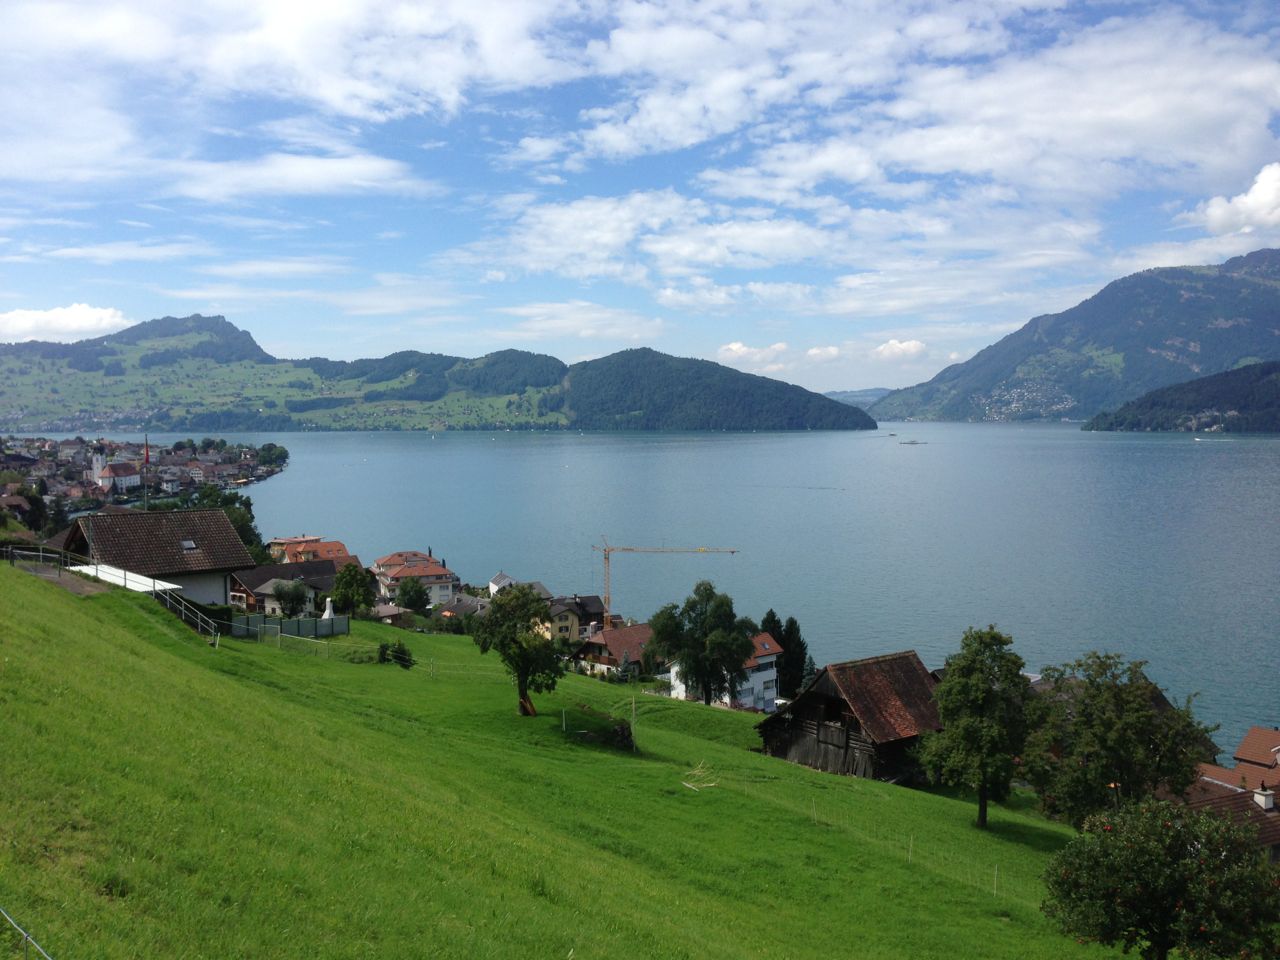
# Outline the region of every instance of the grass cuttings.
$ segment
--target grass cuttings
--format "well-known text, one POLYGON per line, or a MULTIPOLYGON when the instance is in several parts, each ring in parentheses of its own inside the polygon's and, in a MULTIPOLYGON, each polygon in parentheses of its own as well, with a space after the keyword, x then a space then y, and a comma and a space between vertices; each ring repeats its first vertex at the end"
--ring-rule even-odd
POLYGON ((537 697, 540 717, 519 718, 510 680, 466 638, 411 635, 374 624, 354 623, 357 640, 406 638, 419 662, 413 670, 327 659, 226 639, 213 651, 147 598, 117 591, 81 598, 9 567, 0 569, 0 902, 55 957, 668 957, 1100 957, 1053 933, 1038 912, 1043 859, 1067 834, 1023 812, 995 808, 989 835, 974 830, 971 803, 811 771, 751 752, 753 716, 635 695, 635 754, 568 735, 569 718, 632 718, 631 690, 569 675, 556 693, 537 697))

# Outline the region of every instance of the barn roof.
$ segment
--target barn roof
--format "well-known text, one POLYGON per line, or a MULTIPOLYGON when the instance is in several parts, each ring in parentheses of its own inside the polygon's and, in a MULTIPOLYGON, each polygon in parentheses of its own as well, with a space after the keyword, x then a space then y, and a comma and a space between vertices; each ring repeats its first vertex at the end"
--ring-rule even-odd
POLYGON ((933 696, 934 680, 913 650, 870 658, 828 665, 823 669, 830 677, 869 737, 875 742, 882 743, 905 739, 942 728, 933 696))
POLYGON ((78 518, 66 542, 66 549, 73 553, 83 553, 98 562, 150 577, 201 573, 228 572, 252 566, 253 560, 224 512, 220 508, 177 511, 147 511, 127 510, 100 513, 78 518))

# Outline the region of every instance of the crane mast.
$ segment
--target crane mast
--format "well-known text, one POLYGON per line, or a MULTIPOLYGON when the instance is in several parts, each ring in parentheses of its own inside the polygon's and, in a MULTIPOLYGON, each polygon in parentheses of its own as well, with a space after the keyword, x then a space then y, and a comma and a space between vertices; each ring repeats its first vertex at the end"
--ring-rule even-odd
POLYGON ((739 551, 735 548, 726 548, 699 546, 695 547, 651 547, 610 545, 602 535, 603 546, 593 545, 592 549, 601 552, 603 556, 603 584, 604 628, 609 630, 611 605, 611 557, 613 553, 723 553, 734 554, 739 551))

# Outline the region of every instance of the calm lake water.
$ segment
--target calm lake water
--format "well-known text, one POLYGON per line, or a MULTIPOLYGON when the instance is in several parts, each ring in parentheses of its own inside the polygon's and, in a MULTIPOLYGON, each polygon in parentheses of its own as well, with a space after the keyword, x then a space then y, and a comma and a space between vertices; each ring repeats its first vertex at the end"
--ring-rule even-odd
POLYGON ((758 619, 770 608, 797 619, 817 663, 915 648, 929 666, 940 665, 968 626, 992 623, 1010 634, 1031 671, 1099 648, 1150 661, 1149 673, 1178 699, 1199 691, 1198 714, 1223 726, 1217 740, 1230 749, 1250 723, 1280 723, 1280 436, 1198 440, 1185 435, 1090 434, 1070 425, 886 424, 877 432, 730 434, 349 433, 243 437, 284 442, 293 456, 287 472, 250 490, 263 536, 314 533, 343 540, 367 564, 392 550, 430 548, 466 581, 481 584, 500 570, 564 593, 602 593, 601 537, 616 545, 729 547, 737 555, 614 554, 614 610, 644 620, 665 602, 679 601, 704 577, 732 595, 738 612, 758 619))

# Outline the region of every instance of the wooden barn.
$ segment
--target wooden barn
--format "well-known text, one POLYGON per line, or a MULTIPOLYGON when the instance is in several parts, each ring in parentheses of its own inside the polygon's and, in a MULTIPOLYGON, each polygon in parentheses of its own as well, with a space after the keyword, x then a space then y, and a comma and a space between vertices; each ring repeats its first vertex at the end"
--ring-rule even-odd
POLYGON ((922 733, 942 729, 932 691, 937 683, 913 650, 825 666, 793 702, 757 725, 767 754, 833 773, 892 781, 902 779, 912 768, 908 752, 922 733))

